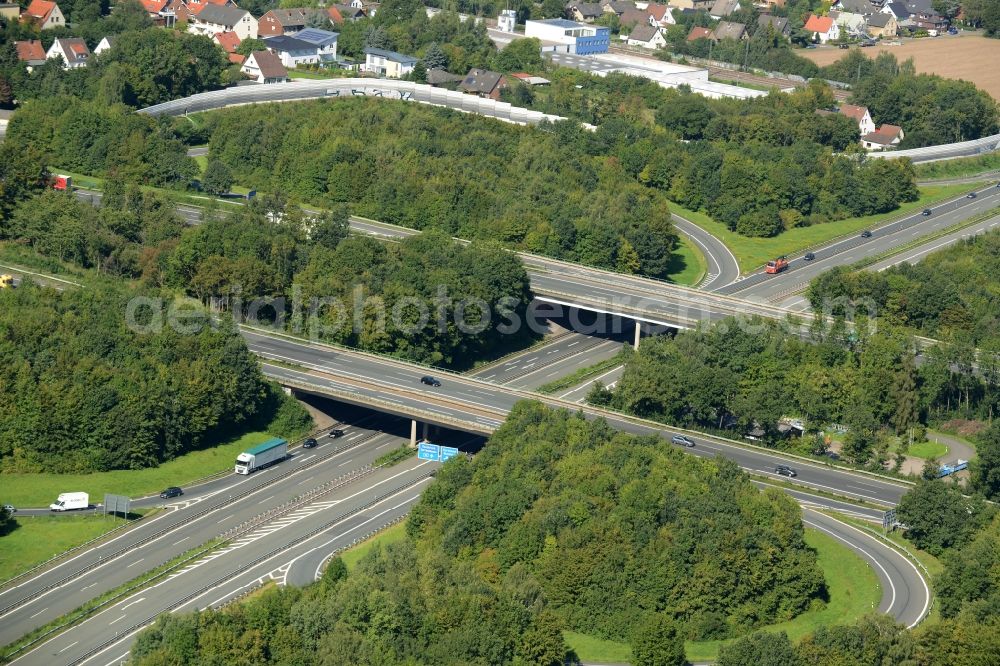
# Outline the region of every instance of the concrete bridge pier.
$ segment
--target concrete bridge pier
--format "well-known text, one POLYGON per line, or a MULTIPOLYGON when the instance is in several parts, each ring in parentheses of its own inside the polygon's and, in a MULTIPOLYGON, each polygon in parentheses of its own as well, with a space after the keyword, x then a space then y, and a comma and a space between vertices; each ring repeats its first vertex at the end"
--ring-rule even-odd
POLYGON ((642 328, 642 322, 636 319, 635 324, 635 332, 634 337, 633 348, 637 350, 639 346, 641 336, 642 328))

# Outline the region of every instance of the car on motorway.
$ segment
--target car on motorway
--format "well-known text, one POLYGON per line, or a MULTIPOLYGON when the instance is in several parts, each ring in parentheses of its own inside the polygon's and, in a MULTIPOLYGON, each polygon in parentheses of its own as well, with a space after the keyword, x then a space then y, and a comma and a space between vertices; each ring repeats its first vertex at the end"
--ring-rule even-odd
POLYGON ((977 197, 977 193, 975 192, 971 192, 967 194, 967 198, 971 199, 975 199, 977 197))
POLYGON ((792 478, 796 477, 797 473, 795 469, 789 466, 785 465, 777 465, 775 468, 775 474, 792 478))
POLYGON ((815 259, 815 254, 812 252, 807 252, 802 258, 806 261, 811 261, 815 259))
POLYGON ((307 448, 312 448, 316 447, 318 443, 316 439, 312 438, 307 438, 303 443, 302 448, 306 449, 307 448))
POLYGON ((159 497, 166 499, 177 497, 183 495, 182 489, 178 487, 168 487, 160 493, 159 497))
POLYGON ((5 504, 2 508, 10 514, 16 513, 17 511, 16 507, 13 507, 15 506, 9 504, 5 504))
POLYGON ((420 382, 423 384, 435 387, 441 387, 441 382, 434 377, 427 375, 420 377, 420 382))
POLYGON ((670 438, 672 443, 690 448, 695 446, 695 442, 688 437, 683 435, 674 435, 670 438))
POLYGON ((927 209, 923 209, 922 214, 924 216, 929 216, 932 214, 932 210, 928 208, 927 209))
POLYGON ((337 428, 333 428, 329 433, 329 438, 337 438, 342 437, 345 433, 344 429, 337 428))
POLYGON ((872 236, 872 232, 869 230, 866 230, 862 231, 861 236, 863 238, 869 238, 872 236))

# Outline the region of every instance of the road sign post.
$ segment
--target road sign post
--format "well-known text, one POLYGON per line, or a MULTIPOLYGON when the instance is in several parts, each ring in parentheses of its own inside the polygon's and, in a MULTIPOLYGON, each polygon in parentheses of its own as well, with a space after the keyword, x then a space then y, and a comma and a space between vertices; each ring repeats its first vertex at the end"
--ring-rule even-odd
POLYGON ((130 498, 126 496, 106 494, 104 498, 104 512, 106 517, 109 513, 113 516, 121 512, 123 519, 128 519, 130 498))
POLYGON ((894 529, 896 522, 896 509, 891 509, 884 512, 882 522, 883 529, 886 534, 894 529))

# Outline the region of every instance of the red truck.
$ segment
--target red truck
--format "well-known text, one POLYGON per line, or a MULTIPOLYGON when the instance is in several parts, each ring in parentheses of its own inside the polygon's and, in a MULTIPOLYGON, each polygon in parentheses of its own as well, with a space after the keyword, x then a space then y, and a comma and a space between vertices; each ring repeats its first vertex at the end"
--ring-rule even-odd
POLYGON ((65 175, 52 175, 49 182, 52 189, 62 191, 72 191, 72 177, 65 175))
POLYGON ((788 267, 788 262, 784 256, 781 256, 768 262, 765 268, 765 273, 770 274, 777 274, 784 270, 788 267))

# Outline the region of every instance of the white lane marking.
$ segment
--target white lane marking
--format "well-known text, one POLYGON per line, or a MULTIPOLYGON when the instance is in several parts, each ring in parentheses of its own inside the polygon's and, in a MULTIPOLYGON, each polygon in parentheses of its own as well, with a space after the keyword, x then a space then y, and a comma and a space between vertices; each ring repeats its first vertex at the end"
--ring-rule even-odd
POLYGON ((110 622, 109 621, 109 626, 127 617, 127 614, 122 614, 121 616, 110 622))
POLYGON ((33 619, 47 610, 48 610, 48 606, 39 611, 33 615, 30 616, 29 619, 33 619))
POLYGON ((302 459, 301 462, 305 462, 315 457, 316 455, 317 454, 313 454, 309 456, 302 459))
POLYGON ((184 541, 189 539, 191 537, 183 537, 183 538, 173 543, 172 545, 177 545, 184 541))
POLYGON ((231 514, 219 520, 216 524, 219 524, 233 517, 234 517, 235 514, 231 514))
POLYGON ((74 641, 74 642, 64 648, 57 653, 57 654, 61 654, 76 645, 80 641, 74 641))
POLYGON ((124 610, 129 607, 133 605, 137 604, 145 600, 147 598, 143 597, 140 597, 140 598, 128 604, 122 606, 121 609, 124 610))
POLYGON ((126 568, 130 568, 142 562, 146 558, 140 558, 140 559, 126 566, 126 568))
POLYGON ((889 613, 895 604, 896 594, 896 589, 891 577, 883 565, 870 553, 860 546, 852 543, 843 537, 832 531, 823 527, 816 523, 803 518, 803 523, 807 524, 814 528, 826 533, 835 539, 846 544, 852 549, 868 557, 873 564, 881 570, 890 587, 890 601, 885 611, 889 613))

